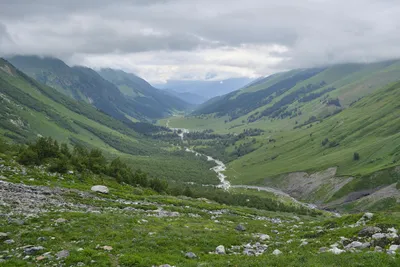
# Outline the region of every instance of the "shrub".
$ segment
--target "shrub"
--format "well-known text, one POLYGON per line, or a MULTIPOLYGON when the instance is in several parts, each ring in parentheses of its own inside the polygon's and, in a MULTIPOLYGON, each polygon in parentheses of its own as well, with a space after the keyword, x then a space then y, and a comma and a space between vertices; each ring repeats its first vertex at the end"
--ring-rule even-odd
POLYGON ((360 158, 360 156, 358 152, 354 152, 353 156, 353 160, 358 161, 360 158))
POLYGON ((33 150, 30 148, 23 150, 18 156, 17 160, 20 164, 25 165, 36 165, 40 164, 40 161, 37 152, 33 150))

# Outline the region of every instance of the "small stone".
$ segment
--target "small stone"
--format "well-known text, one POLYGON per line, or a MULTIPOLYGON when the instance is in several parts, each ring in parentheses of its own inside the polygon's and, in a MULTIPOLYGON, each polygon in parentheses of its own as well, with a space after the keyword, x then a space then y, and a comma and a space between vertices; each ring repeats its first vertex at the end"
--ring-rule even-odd
POLYGON ((309 243, 307 241, 303 241, 300 245, 301 246, 305 246, 309 243))
POLYGON ((275 249, 272 254, 275 255, 279 255, 283 253, 279 250, 279 249, 275 249))
POLYGON ((76 266, 79 267, 85 266, 86 265, 82 262, 78 262, 76 266))
POLYGON ((7 239, 9 240, 5 240, 4 243, 7 244, 12 244, 16 242, 12 239, 7 239))
POLYGON ((63 223, 67 222, 67 220, 63 218, 60 218, 54 221, 57 223, 63 223))
POLYGON ((92 191, 101 193, 106 194, 110 193, 109 192, 109 191, 108 187, 101 185, 95 185, 97 186, 93 186, 91 189, 92 191))
POLYGON ((237 225, 235 229, 238 231, 245 231, 246 229, 242 224, 238 224, 240 225, 237 225))
POLYGON ((107 251, 111 251, 114 249, 110 246, 103 246, 103 248, 102 246, 103 250, 107 251))
POLYGON ((389 251, 395 251, 400 250, 400 245, 392 245, 389 247, 389 251))
POLYGON ((323 253, 328 251, 328 248, 326 247, 321 247, 319 250, 320 253, 323 253))
POLYGON ((77 251, 80 252, 84 250, 83 248, 78 248, 77 251))
POLYGON ((59 259, 67 258, 70 254, 71 253, 67 250, 64 250, 60 251, 56 254, 58 260, 59 259))
POLYGON ((173 267, 171 265, 167 264, 163 264, 163 265, 158 266, 160 267, 173 267))
POLYGON ((34 254, 39 251, 43 250, 45 248, 41 246, 25 246, 24 249, 24 253, 29 255, 34 254))
POLYGON ((374 250, 376 252, 383 252, 383 248, 379 246, 376 246, 374 250))
POLYGON ((36 240, 39 241, 45 241, 48 239, 45 237, 40 237, 36 240))
POLYGON ((195 254, 192 252, 187 252, 185 255, 186 258, 192 259, 197 258, 196 254, 195 254))
POLYGON ((36 257, 36 260, 39 261, 46 259, 45 257, 41 255, 41 256, 36 257))
POLYGON ((222 245, 218 246, 217 245, 215 252, 218 254, 225 254, 225 247, 222 245))

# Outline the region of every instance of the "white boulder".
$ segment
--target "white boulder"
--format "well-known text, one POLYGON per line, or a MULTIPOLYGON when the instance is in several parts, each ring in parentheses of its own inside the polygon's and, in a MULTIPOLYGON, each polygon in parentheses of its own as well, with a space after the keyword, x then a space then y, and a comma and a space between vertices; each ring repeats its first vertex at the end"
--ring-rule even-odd
POLYGON ((93 186, 91 189, 92 191, 101 193, 106 194, 110 193, 109 192, 109 191, 108 187, 101 185, 95 185, 97 186, 93 186))

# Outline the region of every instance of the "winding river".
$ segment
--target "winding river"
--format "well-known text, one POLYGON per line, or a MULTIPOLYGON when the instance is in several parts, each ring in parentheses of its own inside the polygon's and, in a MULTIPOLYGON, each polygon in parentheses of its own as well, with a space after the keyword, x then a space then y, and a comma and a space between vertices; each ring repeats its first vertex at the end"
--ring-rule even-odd
MULTIPOLYGON (((216 186, 223 189, 227 190, 231 188, 238 188, 251 189, 268 192, 275 194, 276 196, 280 196, 284 197, 289 198, 294 202, 311 209, 317 209, 317 205, 305 203, 299 201, 288 194, 280 190, 274 188, 268 187, 257 186, 243 185, 231 185, 229 181, 227 180, 227 176, 223 173, 226 169, 226 165, 221 161, 212 157, 198 152, 187 147, 184 147, 185 151, 188 152, 193 153, 197 156, 205 156, 208 161, 212 161, 217 165, 211 169, 217 174, 218 180, 219 178, 220 184, 216 186)), ((168 119, 166 126, 172 130, 180 137, 183 142, 184 139, 184 135, 190 132, 189 130, 184 128, 170 128, 169 125, 169 121, 168 119)))
MULTIPOLYGON (((230 182, 226 179, 228 177, 222 173, 226 170, 226 165, 221 161, 210 156, 202 154, 187 147, 185 147, 185 151, 193 153, 197 156, 204 156, 206 157, 208 161, 212 161, 217 165, 214 167, 210 169, 215 172, 220 182, 220 184, 216 186, 225 190, 228 190, 231 186, 230 182)), ((169 125, 169 119, 166 124, 166 128, 167 127, 174 131, 180 137, 183 142, 184 138, 184 135, 190 132, 188 131, 190 130, 183 128, 170 128, 169 125)))

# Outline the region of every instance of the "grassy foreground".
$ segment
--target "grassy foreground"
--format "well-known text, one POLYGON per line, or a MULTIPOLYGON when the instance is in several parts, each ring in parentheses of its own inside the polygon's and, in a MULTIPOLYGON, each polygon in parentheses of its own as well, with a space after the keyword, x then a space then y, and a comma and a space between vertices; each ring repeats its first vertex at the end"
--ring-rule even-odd
MULTIPOLYGON (((21 168, 17 165, 9 165, 7 160, 2 160, 0 188, 0 265, 6 266, 159 266, 166 264, 173 266, 399 266, 400 258, 397 254, 390 255, 385 252, 374 252, 374 247, 380 245, 385 251, 392 244, 398 244, 400 240, 395 238, 378 243, 369 237, 360 237, 359 232, 365 225, 357 223, 363 214, 346 215, 339 218, 326 213, 310 216, 284 212, 275 212, 244 207, 224 205, 205 199, 198 199, 160 195, 151 190, 118 183, 114 180, 91 176, 83 178, 76 174, 51 174, 41 169, 33 170, 21 168), (347 244, 356 240, 363 242, 371 242, 371 248, 344 251, 347 244), (90 187, 97 184, 106 185, 110 190, 109 194, 92 193, 90 187), (329 247, 336 244, 343 253, 339 255, 328 252, 319 252, 322 247, 329 247), (225 246, 226 254, 220 255, 214 253, 219 245, 225 246), (189 251, 197 256, 191 259, 185 256, 189 251), (275 250, 279 250, 282 254, 274 255, 275 250), (236 231, 239 224, 244 228, 236 231)), ((381 227, 383 232, 387 232, 389 227, 399 228, 400 213, 377 213, 365 224, 381 227)))

